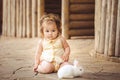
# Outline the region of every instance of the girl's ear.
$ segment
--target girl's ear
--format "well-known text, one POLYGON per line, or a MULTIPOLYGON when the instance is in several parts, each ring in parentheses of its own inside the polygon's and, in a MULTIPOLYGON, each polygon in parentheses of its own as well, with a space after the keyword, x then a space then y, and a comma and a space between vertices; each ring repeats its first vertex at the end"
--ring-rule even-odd
POLYGON ((79 62, 77 62, 79 61, 75 59, 73 65, 75 66, 73 67, 78 67, 79 62))

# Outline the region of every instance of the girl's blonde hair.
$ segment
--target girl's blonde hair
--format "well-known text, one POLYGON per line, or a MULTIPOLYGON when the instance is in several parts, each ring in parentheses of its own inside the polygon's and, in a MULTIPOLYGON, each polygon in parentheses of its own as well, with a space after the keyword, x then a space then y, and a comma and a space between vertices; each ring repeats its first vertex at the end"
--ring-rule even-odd
POLYGON ((58 15, 56 14, 45 14, 47 15, 43 15, 40 20, 40 31, 42 39, 44 37, 43 30, 44 27, 43 24, 45 22, 49 23, 47 22, 54 22, 56 24, 59 34, 57 35, 60 35, 62 31, 61 28, 61 21, 58 15))

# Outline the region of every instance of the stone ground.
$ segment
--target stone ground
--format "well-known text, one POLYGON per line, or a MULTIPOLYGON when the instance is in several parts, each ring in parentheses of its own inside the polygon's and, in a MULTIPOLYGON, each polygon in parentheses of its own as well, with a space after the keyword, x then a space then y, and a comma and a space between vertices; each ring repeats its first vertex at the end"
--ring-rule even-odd
MULTIPOLYGON (((22 38, 24 39, 15 38, 1 37, 0 40, 0 80, 58 80, 57 74, 56 73, 48 74, 39 74, 35 76, 34 76, 35 74, 32 69, 34 64, 34 56, 38 41, 39 41, 39 38, 22 38)), ((72 62, 75 58, 79 60, 80 65, 83 66, 85 72, 84 73, 81 77, 73 78, 75 79, 70 79, 70 80, 120 80, 120 63, 118 63, 107 61, 102 60, 94 58, 89 55, 89 53, 94 47, 94 39, 76 39, 72 40, 67 40, 71 48, 70 62, 72 62)), ((64 80, 69 80, 69 79, 63 79, 64 80)))

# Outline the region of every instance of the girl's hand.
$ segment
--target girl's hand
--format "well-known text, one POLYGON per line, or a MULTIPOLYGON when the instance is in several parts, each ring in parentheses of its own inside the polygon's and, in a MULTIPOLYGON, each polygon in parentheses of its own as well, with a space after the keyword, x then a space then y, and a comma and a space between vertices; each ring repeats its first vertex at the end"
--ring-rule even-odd
POLYGON ((36 72, 37 72, 38 65, 34 65, 33 71, 36 72))
POLYGON ((65 54, 63 54, 62 59, 65 61, 63 62, 67 62, 69 59, 69 55, 65 54))

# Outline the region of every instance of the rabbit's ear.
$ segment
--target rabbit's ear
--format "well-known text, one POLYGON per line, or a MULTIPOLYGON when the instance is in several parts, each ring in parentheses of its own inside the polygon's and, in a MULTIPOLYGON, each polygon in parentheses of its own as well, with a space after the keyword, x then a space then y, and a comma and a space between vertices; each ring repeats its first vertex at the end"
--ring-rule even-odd
POLYGON ((78 67, 79 62, 77 62, 79 61, 75 59, 73 65, 75 66, 73 67, 78 67))

